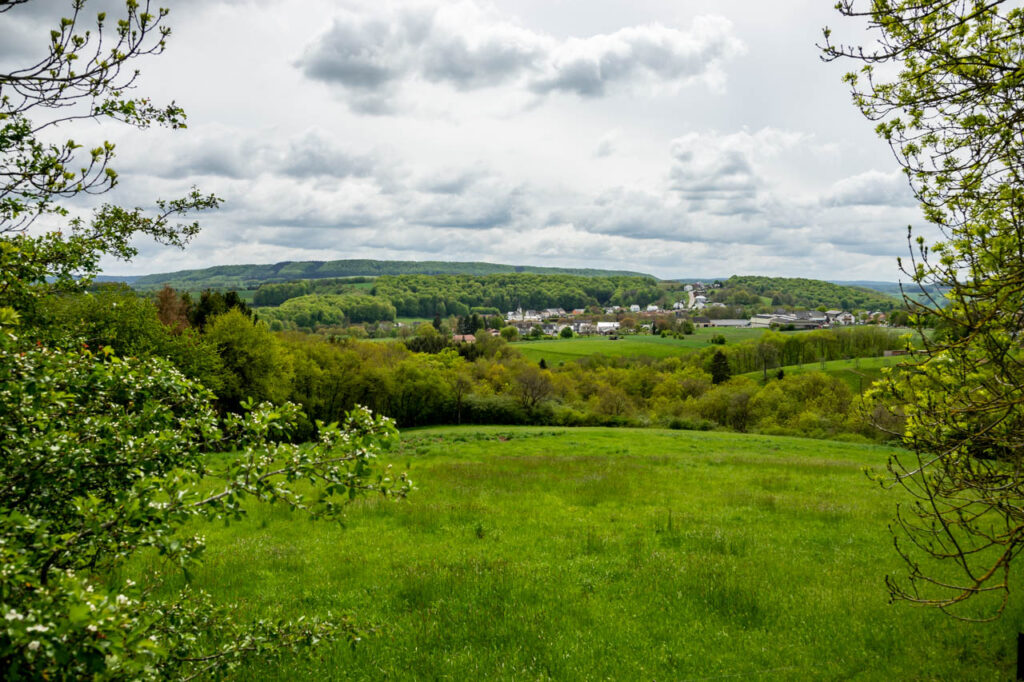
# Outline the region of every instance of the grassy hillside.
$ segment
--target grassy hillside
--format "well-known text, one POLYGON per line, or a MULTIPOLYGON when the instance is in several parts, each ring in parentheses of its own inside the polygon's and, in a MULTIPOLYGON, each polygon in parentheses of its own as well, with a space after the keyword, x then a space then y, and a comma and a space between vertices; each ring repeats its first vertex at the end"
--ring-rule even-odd
MULTIPOLYGON (((882 377, 882 368, 894 366, 908 361, 908 357, 876 357, 845 360, 828 361, 822 364, 817 362, 788 366, 781 368, 786 375, 796 375, 808 372, 822 371, 844 381, 855 393, 859 393, 869 388, 870 384, 882 377)), ((763 372, 755 371, 742 375, 760 381, 763 377, 763 372)), ((774 376, 778 369, 768 369, 769 378, 774 376)))
POLYGON ((512 346, 533 361, 538 362, 543 358, 548 365, 577 360, 595 354, 601 354, 612 357, 626 357, 645 356, 660 358, 683 354, 710 346, 710 338, 717 334, 723 335, 730 344, 756 338, 764 334, 765 329, 739 328, 698 328, 693 335, 680 339, 646 335, 624 336, 612 341, 609 337, 580 337, 569 339, 559 339, 515 342, 512 346))
POLYGON ((230 265, 149 275, 133 278, 132 286, 142 289, 159 288, 167 284, 177 289, 192 290, 207 288, 220 289, 237 289, 254 288, 263 282, 280 282, 307 279, 413 274, 481 275, 507 273, 567 274, 584 276, 603 275, 622 275, 635 276, 641 273, 589 269, 552 268, 495 264, 478 262, 407 261, 359 260, 284 262, 273 264, 230 265))
MULTIPOLYGON (((192 575, 191 585, 240 604, 245 612, 270 618, 353 613, 359 622, 379 628, 353 650, 343 643, 327 645, 312 654, 242 671, 242 680, 506 679, 613 680, 754 679, 1007 679, 1012 673, 1019 607, 995 624, 966 624, 934 611, 888 604, 882 577, 903 571, 886 529, 897 495, 868 482, 860 468, 881 467, 890 451, 880 447, 719 433, 585 429, 448 428, 408 432, 390 459, 410 471, 419 488, 406 503, 363 501, 351 508, 347 529, 260 506, 242 524, 203 526, 209 545, 206 561, 192 575)), ((155 558, 134 566, 139 581, 168 569, 155 558)))

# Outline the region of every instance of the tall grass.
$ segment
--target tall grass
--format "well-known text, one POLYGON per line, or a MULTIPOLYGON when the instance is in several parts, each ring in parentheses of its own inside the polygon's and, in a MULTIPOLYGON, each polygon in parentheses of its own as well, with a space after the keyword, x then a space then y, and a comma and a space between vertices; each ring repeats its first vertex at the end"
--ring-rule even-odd
MULTIPOLYGON (((645 430, 501 428, 436 428, 409 432, 388 459, 410 471, 419 488, 408 502, 363 501, 352 507, 346 529, 259 505, 242 524, 206 528, 210 554, 192 582, 247 611, 269 617, 351 612, 360 623, 377 627, 356 649, 330 644, 274 667, 252 666, 242 676, 260 680, 439 679, 676 680, 699 679, 1002 679, 1010 675, 1019 607, 995 625, 968 625, 933 611, 888 604, 882 576, 902 570, 886 529, 896 497, 868 482, 861 468, 882 465, 889 451, 879 447, 761 436, 645 430)), ((135 566, 139 579, 171 574, 168 590, 184 581, 153 560, 135 566)))

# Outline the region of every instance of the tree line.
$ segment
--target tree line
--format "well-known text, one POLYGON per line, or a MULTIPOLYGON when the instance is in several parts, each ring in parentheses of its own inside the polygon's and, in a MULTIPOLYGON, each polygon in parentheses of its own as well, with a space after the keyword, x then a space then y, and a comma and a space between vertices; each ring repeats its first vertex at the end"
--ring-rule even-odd
MULTIPOLYGON (((94 348, 108 347, 120 357, 166 357, 187 376, 212 389, 222 412, 238 411, 246 399, 302 405, 304 416, 298 438, 313 437, 315 421, 332 422, 360 404, 408 426, 455 423, 645 425, 748 430, 822 437, 846 433, 866 437, 881 436, 856 414, 857 399, 842 381, 823 374, 778 377, 777 367, 857 357, 872 357, 906 345, 906 340, 889 329, 868 326, 797 333, 766 332, 756 340, 731 344, 710 344, 707 348, 668 359, 593 357, 555 367, 535 365, 502 339, 482 332, 475 343, 454 343, 446 324, 421 324, 409 338, 382 343, 298 332, 275 333, 239 300, 212 293, 200 301, 230 298, 236 303, 203 320, 191 309, 182 311, 175 306, 183 299, 164 293, 149 299, 122 287, 102 286, 92 293, 50 297, 40 302, 37 321, 52 338, 64 336, 81 339, 94 348), (733 376, 756 371, 772 378, 771 387, 733 376), (820 409, 827 394, 828 410, 820 409)), ((479 329, 483 319, 471 316, 457 320, 452 331, 479 329)))

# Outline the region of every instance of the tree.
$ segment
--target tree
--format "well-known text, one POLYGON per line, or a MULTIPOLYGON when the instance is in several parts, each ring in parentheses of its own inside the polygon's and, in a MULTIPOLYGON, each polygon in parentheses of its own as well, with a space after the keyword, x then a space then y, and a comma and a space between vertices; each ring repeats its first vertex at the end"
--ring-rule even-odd
POLYGON ((762 367, 763 377, 763 381, 767 383, 767 371, 769 364, 774 366, 777 362, 779 353, 777 346, 765 340, 763 340, 757 343, 756 353, 762 367))
POLYGON ((155 301, 158 317, 162 324, 169 328, 175 333, 179 333, 189 326, 188 315, 188 307, 174 289, 166 285, 157 293, 155 301))
POLYGON ((522 406, 528 410, 534 409, 552 394, 553 388, 549 371, 533 365, 524 365, 515 372, 514 378, 515 382, 514 391, 522 406))
POLYGON ((289 396, 293 372, 290 357, 284 352, 275 336, 264 322, 255 322, 237 308, 232 308, 227 312, 210 319, 205 336, 210 343, 216 346, 225 370, 224 385, 218 396, 222 405, 229 410, 237 411, 246 399, 282 403, 289 396))
POLYGON ((1024 547, 1024 366, 1021 299, 1024 276, 1024 84, 1019 62, 1024 46, 1024 11, 1002 0, 903 0, 894 2, 843 0, 837 7, 844 16, 866 18, 879 41, 869 48, 832 44, 830 31, 825 29, 824 58, 857 61, 861 69, 846 76, 856 104, 890 146, 928 220, 942 235, 931 247, 908 231, 911 253, 900 269, 920 288, 921 300, 905 296, 924 347, 921 361, 890 372, 873 395, 906 425, 896 431, 914 455, 890 460, 888 482, 907 489, 915 503, 897 510, 897 546, 909 568, 909 581, 887 580, 892 597, 941 608, 958 616, 974 617, 980 612, 955 608, 976 601, 986 617, 998 617, 1007 603, 1011 582, 1010 563, 1024 547), (955 565, 959 579, 940 578, 930 559, 955 565), (922 329, 928 318, 938 319, 948 332, 931 338, 922 329))
POLYGON ((572 328, 567 325, 560 330, 559 334, 560 338, 569 339, 573 338, 574 334, 572 328))
MULTIPOLYGON (((198 223, 175 223, 190 211, 217 207, 219 199, 193 191, 184 198, 157 202, 155 211, 104 204, 87 219, 70 215, 66 201, 85 194, 100 194, 116 186, 113 145, 105 141, 88 149, 70 139, 60 142, 57 134, 79 121, 117 121, 140 128, 156 125, 183 128, 185 113, 173 103, 163 107, 128 94, 139 73, 131 67, 136 58, 162 53, 169 31, 164 24, 166 9, 151 13, 149 0, 126 0, 124 12, 112 29, 100 12, 91 31, 83 30, 85 0, 72 0, 70 15, 52 32, 47 55, 34 65, 0 74, 0 567, 0 669, 6 679, 151 679, 217 677, 251 655, 272 656, 332 635, 355 634, 347 623, 251 621, 193 588, 165 597, 156 584, 145 588, 122 578, 124 564, 142 551, 154 551, 183 570, 200 558, 202 537, 186 535, 185 527, 199 519, 237 520, 245 498, 275 502, 321 515, 337 515, 346 501, 366 491, 405 493, 407 481, 370 468, 374 453, 393 433, 391 422, 354 410, 343 425, 322 425, 318 444, 299 447, 280 443, 299 416, 296 406, 245 403, 246 416, 228 415, 219 426, 210 391, 159 358, 119 358, 110 347, 89 351, 77 338, 58 339, 39 326, 44 301, 55 291, 83 291, 104 255, 130 260, 137 252, 133 240, 146 235, 161 243, 182 246, 199 230, 198 223), (237 451, 218 468, 208 466, 201 454, 209 448, 237 451), (299 479, 321 487, 322 497, 306 501, 292 486, 299 479), (27 229, 43 215, 63 227, 32 236, 27 229)), ((0 1, 0 21, 26 1, 0 1)))
MULTIPOLYGON (((31 301, 54 289, 78 288, 81 277, 95 274, 102 253, 128 260, 138 252, 131 241, 134 236, 147 235, 164 244, 183 245, 198 232, 198 223, 174 224, 171 219, 193 210, 217 207, 219 199, 193 191, 185 198, 157 202, 153 213, 106 204, 96 210, 89 222, 77 216, 68 220, 63 230, 55 230, 39 236, 30 236, 25 232, 40 216, 69 216, 63 201, 84 194, 102 194, 117 185, 117 173, 109 166, 116 148, 107 141, 87 149, 73 139, 53 142, 60 127, 82 119, 118 121, 141 129, 155 124, 176 128, 184 127, 185 113, 175 103, 161 107, 146 99, 127 96, 139 73, 128 67, 134 59, 163 52, 170 31, 164 24, 166 10, 150 13, 150 3, 129 2, 112 35, 104 14, 98 15, 94 31, 82 31, 84 0, 74 0, 71 13, 52 33, 47 55, 32 66, 0 74, 0 237, 0 272, 0 307, 14 308, 23 316, 31 314, 31 301)), ((0 4, 0 15, 18 9, 24 2, 0 4)))
POLYGON ((121 360, 113 356, 38 347, 22 350, 8 333, 0 335, 0 396, 0 429, 4 457, 0 471, 0 602, 5 618, 0 634, 0 666, 7 679, 160 679, 214 676, 237 665, 250 651, 270 654, 330 636, 356 636, 350 623, 246 621, 194 588, 161 598, 153 588, 115 578, 128 560, 147 548, 185 571, 199 559, 204 545, 202 537, 185 532, 186 525, 198 519, 230 521, 245 514, 239 502, 250 497, 322 515, 338 515, 351 495, 369 491, 405 495, 407 481, 371 471, 372 454, 395 432, 390 422, 358 409, 350 414, 344 427, 324 426, 315 447, 277 443, 297 416, 296 406, 248 405, 247 417, 230 417, 221 429, 211 405, 212 393, 184 377, 163 359, 121 360), (207 447, 242 450, 214 468, 209 466, 201 453, 207 447), (292 486, 296 479, 321 484, 326 498, 305 500, 292 486))
POLYGON ((237 310, 251 318, 253 314, 249 307, 238 295, 234 290, 224 293, 207 289, 201 292, 199 301, 189 306, 187 312, 189 323, 197 329, 203 329, 211 319, 232 310, 237 310))
POLYGON ((716 351, 712 357, 710 368, 712 380, 712 384, 719 384, 728 380, 731 376, 731 372, 726 355, 721 351, 716 351))

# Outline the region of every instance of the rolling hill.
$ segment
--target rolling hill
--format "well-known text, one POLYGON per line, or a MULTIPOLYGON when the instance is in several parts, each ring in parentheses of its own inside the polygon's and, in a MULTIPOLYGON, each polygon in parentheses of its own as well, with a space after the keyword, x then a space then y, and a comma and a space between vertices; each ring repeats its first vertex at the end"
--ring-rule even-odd
POLYGON ((228 265, 132 277, 104 276, 106 281, 125 281, 135 288, 144 290, 158 288, 166 284, 178 289, 193 290, 210 289, 252 289, 264 283, 312 279, 414 274, 435 275, 480 275, 514 273, 553 274, 588 276, 648 276, 637 272, 507 265, 481 262, 411 261, 384 261, 359 259, 355 260, 284 262, 266 264, 228 265))

